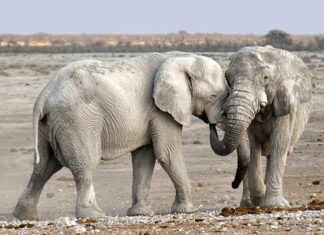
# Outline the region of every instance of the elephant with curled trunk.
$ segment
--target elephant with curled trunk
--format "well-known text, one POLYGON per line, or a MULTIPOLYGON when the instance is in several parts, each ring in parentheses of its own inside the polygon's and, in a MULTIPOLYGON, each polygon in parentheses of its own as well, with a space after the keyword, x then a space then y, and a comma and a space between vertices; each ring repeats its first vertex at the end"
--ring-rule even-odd
POLYGON ((239 155, 238 167, 235 181, 233 183, 234 188, 238 187, 247 170, 248 180, 244 182, 243 197, 240 205, 249 204, 265 207, 285 207, 290 205, 283 195, 282 184, 287 155, 292 152, 294 146, 303 132, 310 114, 312 89, 311 78, 311 72, 299 57, 292 53, 269 46, 263 47, 247 47, 240 50, 234 55, 225 74, 227 80, 230 86, 230 94, 226 102, 224 116, 226 117, 225 134, 223 139, 219 140, 214 125, 210 125, 211 133, 211 144, 214 151, 220 155, 226 155, 232 152, 239 146, 246 151, 239 155), (265 155, 267 159, 265 181, 262 180, 261 155, 265 155), (250 154, 249 150, 248 145, 250 145, 250 154))
POLYGON ((196 211, 191 200, 191 187, 182 156, 182 126, 189 124, 192 114, 210 123, 216 123, 220 118, 220 111, 228 94, 228 87, 220 67, 217 62, 206 57, 180 52, 171 52, 167 53, 154 53, 114 62, 104 62, 93 60, 74 62, 59 70, 40 94, 35 104, 33 117, 36 157, 32 176, 13 213, 18 219, 38 219, 36 208, 41 192, 47 180, 64 166, 70 169, 76 182, 77 194, 76 217, 99 217, 103 215, 97 204, 93 184, 93 173, 100 160, 112 160, 128 152, 132 153, 133 176, 132 205, 126 214, 131 215, 148 215, 153 213, 147 205, 148 194, 155 162, 158 160, 171 179, 175 187, 176 195, 171 211, 178 213, 190 213, 196 211))

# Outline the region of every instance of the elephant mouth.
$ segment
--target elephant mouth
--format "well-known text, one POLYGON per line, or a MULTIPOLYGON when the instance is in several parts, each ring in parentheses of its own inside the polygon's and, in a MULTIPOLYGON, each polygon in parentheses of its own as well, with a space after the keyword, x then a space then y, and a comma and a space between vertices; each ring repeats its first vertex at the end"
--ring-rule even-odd
POLYGON ((271 114, 273 111, 271 104, 270 106, 263 107, 262 106, 260 110, 256 115, 256 120, 258 120, 260 122, 264 122, 270 119, 271 118, 271 114))
POLYGON ((197 116, 198 118, 204 121, 204 122, 208 124, 209 122, 207 115, 205 111, 204 111, 199 115, 197 116))

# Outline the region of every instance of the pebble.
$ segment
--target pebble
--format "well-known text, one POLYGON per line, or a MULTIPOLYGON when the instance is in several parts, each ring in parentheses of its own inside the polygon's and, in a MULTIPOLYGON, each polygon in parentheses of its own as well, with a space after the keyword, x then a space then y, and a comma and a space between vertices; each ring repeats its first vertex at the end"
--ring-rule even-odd
POLYGON ((77 233, 75 234, 85 233, 87 231, 86 228, 80 225, 76 225, 73 229, 73 232, 77 233))
MULTIPOLYGON (((164 229, 177 229, 179 232, 183 229, 180 225, 184 222, 194 223, 197 227, 195 231, 205 232, 216 231, 226 232, 230 231, 234 233, 233 229, 240 229, 244 223, 250 231, 257 229, 253 234, 259 234, 261 227, 265 230, 271 231, 271 229, 280 229, 284 230, 283 225, 294 231, 300 230, 305 232, 314 231, 322 231, 323 225, 324 210, 319 211, 304 211, 292 212, 282 211, 270 214, 247 215, 232 217, 228 217, 218 216, 219 212, 214 211, 200 212, 193 214, 172 214, 149 216, 124 217, 114 216, 107 216, 100 219, 93 223, 93 227, 90 226, 86 227, 86 224, 78 224, 75 219, 67 217, 62 217, 53 221, 31 222, 36 225, 28 231, 33 234, 39 234, 46 233, 49 228, 52 234, 81 234, 86 232, 91 234, 102 233, 116 233, 116 224, 121 230, 120 234, 128 234, 132 232, 127 225, 146 224, 150 224, 150 229, 158 233, 163 233, 164 229), (206 223, 213 223, 212 230, 207 230, 207 227, 201 227, 206 223), (278 217, 282 218, 278 223, 277 219, 278 217), (301 223, 306 226, 300 227, 301 223), (200 222, 194 222, 198 219, 200 222)), ((0 221, 0 234, 8 234, 10 230, 3 228, 11 224, 18 226, 29 222, 24 221, 18 221, 9 223, 6 221, 0 221)), ((14 231, 20 231, 22 235, 25 228, 14 231)))
POLYGON ((68 217, 62 217, 58 219, 57 222, 58 225, 67 226, 69 227, 77 224, 76 221, 72 220, 68 217))

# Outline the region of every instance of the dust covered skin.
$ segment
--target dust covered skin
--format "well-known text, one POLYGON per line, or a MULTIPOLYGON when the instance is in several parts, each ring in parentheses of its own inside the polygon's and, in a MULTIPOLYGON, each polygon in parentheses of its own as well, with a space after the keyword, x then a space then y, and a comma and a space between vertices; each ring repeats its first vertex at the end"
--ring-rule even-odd
MULTIPOLYGON (((132 231, 135 234, 144 233, 165 234, 183 234, 187 231, 198 233, 205 231, 210 233, 221 232, 231 234, 235 232, 250 234, 254 232, 297 233, 313 232, 323 233, 323 211, 275 212, 271 214, 245 215, 234 218, 219 216, 223 207, 233 208, 239 205, 242 188, 233 191, 231 184, 236 168, 236 158, 235 153, 225 158, 214 155, 209 145, 209 134, 208 125, 193 117, 193 121, 189 127, 184 128, 183 139, 183 152, 192 187, 193 203, 199 207, 199 213, 191 215, 171 215, 167 214, 174 198, 174 188, 169 178, 157 163, 154 172, 149 200, 156 214, 165 214, 164 216, 146 217, 114 217, 115 215, 125 216, 127 208, 131 205, 131 193, 132 171, 130 154, 115 161, 106 161, 97 167, 94 180, 98 203, 108 217, 102 221, 95 222, 95 229, 85 225, 74 226, 75 220, 63 218, 74 216, 76 193, 75 183, 69 170, 64 169, 52 177, 46 185, 40 198, 38 209, 41 220, 47 222, 19 222, 23 228, 0 229, 0 234, 17 233, 40 233, 55 234, 59 231, 66 230, 83 232, 94 230, 100 234, 132 231), (47 227, 44 231, 42 226, 47 227), (299 220, 293 218, 297 216, 299 220)), ((1 160, 0 183, 0 221, 8 221, 8 223, 0 222, 1 226, 5 224, 14 224, 11 214, 20 194, 24 189, 31 174, 34 157, 32 125, 32 110, 35 99, 56 70, 73 61, 92 58, 108 61, 123 58, 132 54, 101 54, 0 54, 0 156, 1 160)), ((290 202, 293 207, 300 207, 315 199, 324 201, 324 108, 324 53, 301 52, 296 54, 303 59, 314 73, 312 111, 309 122, 304 133, 287 160, 284 179, 284 195, 290 202)), ((230 53, 204 53, 203 55, 212 57, 226 70, 230 53)))

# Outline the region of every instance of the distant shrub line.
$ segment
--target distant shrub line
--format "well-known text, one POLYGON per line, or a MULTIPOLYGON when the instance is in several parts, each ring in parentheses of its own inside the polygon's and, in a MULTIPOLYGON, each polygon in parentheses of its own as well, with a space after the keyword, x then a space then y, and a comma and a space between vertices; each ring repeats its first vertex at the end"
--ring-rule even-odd
POLYGON ((155 35, 52 35, 48 34, 20 35, 0 35, 0 52, 7 53, 93 53, 106 52, 115 53, 124 52, 128 53, 137 52, 161 52, 173 50, 199 52, 223 52, 236 51, 245 46, 268 45, 293 51, 320 51, 324 50, 324 35, 292 35, 280 30, 271 30, 265 35, 260 36, 254 35, 234 35, 212 34, 189 34, 184 31, 179 31, 178 33, 155 35))

